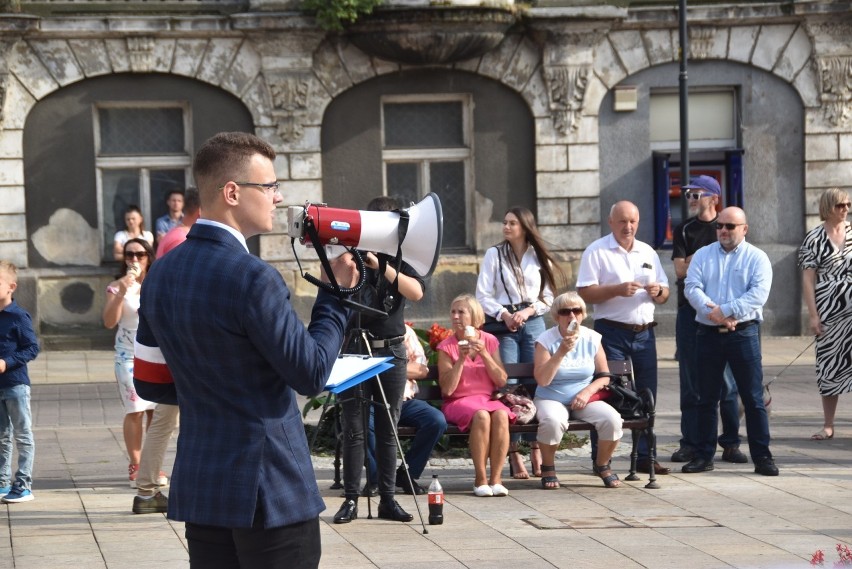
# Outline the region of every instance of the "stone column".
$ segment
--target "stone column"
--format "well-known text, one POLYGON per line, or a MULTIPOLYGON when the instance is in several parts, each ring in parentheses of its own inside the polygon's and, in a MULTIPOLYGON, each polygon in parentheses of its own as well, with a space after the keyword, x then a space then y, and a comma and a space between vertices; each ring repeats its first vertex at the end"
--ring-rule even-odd
POLYGON ((600 191, 598 147, 598 109, 611 81, 617 82, 621 78, 603 78, 596 71, 595 59, 600 56, 598 46, 604 41, 612 20, 578 21, 574 18, 534 21, 533 37, 543 50, 541 70, 547 105, 546 117, 536 117, 537 130, 536 155, 539 224, 546 239, 564 250, 580 251, 600 235, 600 191))

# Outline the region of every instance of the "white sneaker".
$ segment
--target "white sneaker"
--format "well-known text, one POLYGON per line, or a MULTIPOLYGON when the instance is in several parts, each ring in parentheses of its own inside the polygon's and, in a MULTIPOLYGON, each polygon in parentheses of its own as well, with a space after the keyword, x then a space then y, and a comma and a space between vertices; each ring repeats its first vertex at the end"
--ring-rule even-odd
POLYGON ((157 484, 162 487, 165 487, 169 485, 169 479, 165 472, 161 471, 160 472, 157 479, 157 484))
POLYGON ((495 484, 490 486, 491 491, 493 496, 498 497, 508 496, 509 492, 507 488, 501 484, 495 484))
POLYGON ((480 486, 474 486, 473 491, 476 497, 490 497, 494 495, 492 489, 489 485, 482 485, 480 486))

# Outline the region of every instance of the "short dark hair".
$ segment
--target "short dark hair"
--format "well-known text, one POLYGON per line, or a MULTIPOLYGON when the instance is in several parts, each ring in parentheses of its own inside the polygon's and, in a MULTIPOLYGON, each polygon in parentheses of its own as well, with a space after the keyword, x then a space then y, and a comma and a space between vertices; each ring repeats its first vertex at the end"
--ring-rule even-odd
POLYGON ((193 215, 200 210, 200 201, 199 190, 193 186, 188 187, 184 193, 184 206, 183 211, 185 215, 193 215))
POLYGON ((235 181, 243 176, 250 160, 254 155, 259 154, 267 158, 271 161, 275 159, 276 154, 273 148, 266 142, 252 134, 241 132, 221 132, 208 139, 197 152, 193 164, 193 173, 196 184, 202 196, 212 196, 217 189, 231 180, 235 181))
POLYGON ((366 209, 369 211, 392 211, 400 209, 398 200, 389 196, 379 196, 372 199, 368 204, 366 209))
POLYGON ((168 201, 172 195, 177 194, 182 196, 182 197, 186 195, 183 189, 177 188, 172 188, 166 195, 164 201, 168 201))

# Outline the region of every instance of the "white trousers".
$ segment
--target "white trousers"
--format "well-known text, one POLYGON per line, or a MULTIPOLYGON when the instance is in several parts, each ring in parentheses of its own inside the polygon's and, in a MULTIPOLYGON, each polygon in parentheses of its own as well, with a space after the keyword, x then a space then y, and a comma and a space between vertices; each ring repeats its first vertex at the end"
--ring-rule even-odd
MULTIPOLYGON (((534 403, 537 409, 537 417, 539 425, 537 433, 537 439, 540 444, 555 445, 560 443, 564 434, 568 427, 569 417, 569 411, 567 406, 557 401, 535 397, 534 403)), ((570 411, 571 418, 588 422, 594 425, 600 440, 609 441, 616 441, 621 439, 623 435, 623 419, 615 409, 604 401, 593 401, 584 408, 570 411)))

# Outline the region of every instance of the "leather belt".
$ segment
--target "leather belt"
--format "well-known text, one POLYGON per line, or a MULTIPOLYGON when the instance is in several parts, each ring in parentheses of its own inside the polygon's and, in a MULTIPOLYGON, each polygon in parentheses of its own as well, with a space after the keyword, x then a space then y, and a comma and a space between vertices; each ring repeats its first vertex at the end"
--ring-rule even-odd
POLYGON ((383 348, 393 346, 402 343, 404 340, 404 335, 383 339, 371 339, 370 344, 372 348, 383 348))
POLYGON ((634 333, 642 332, 656 326, 657 322, 651 322, 644 324, 629 324, 606 319, 597 319, 596 321, 610 326, 630 331, 634 333))
POLYGON ((741 322, 736 325, 734 330, 730 330, 727 326, 713 326, 702 324, 698 324, 703 328, 708 331, 717 333, 724 334, 734 331, 739 331, 759 323, 759 321, 755 320, 748 320, 750 321, 741 322))

